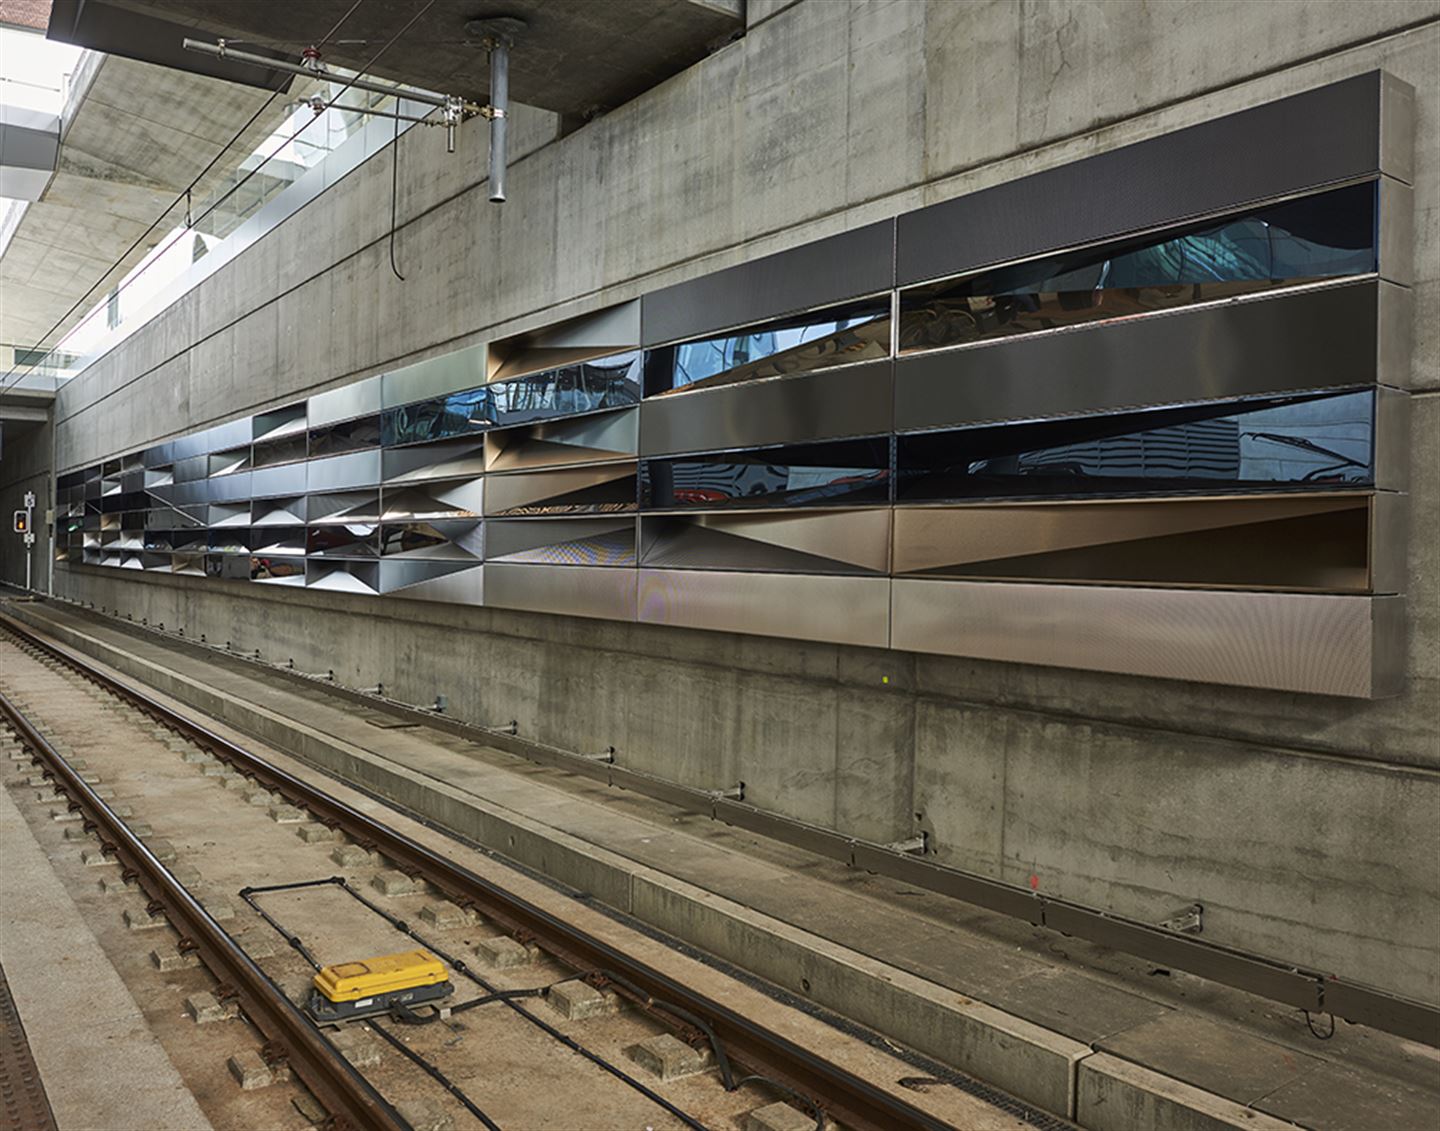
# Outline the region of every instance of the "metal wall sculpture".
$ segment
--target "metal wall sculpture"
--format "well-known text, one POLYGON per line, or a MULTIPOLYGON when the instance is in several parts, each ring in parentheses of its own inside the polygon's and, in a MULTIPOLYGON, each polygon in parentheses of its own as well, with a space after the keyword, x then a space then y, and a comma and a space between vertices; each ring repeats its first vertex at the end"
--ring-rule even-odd
POLYGON ((474 347, 66 474, 56 484, 68 563, 689 627, 1326 694, 1375 698, 1398 691, 1402 662, 1411 253, 1410 88, 1375 72, 748 263, 550 329, 474 347))

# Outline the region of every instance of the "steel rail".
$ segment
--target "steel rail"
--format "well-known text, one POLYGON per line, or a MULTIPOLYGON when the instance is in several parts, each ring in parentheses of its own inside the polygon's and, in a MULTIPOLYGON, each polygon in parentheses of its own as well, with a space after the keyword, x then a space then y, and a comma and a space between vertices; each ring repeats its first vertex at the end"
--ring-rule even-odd
POLYGON ((23 744, 46 766, 44 773, 55 781, 57 790, 78 807, 99 834, 101 850, 115 857, 141 884, 150 897, 163 906, 167 918, 181 936, 181 946, 195 951, 219 982, 233 988, 246 1015, 282 1053, 287 1067, 294 1072, 333 1118, 336 1127, 358 1131, 413 1131, 408 1123, 283 994, 193 896, 67 762, 4 693, 0 691, 0 710, 23 744))
MULTIPOLYGON (((0 623, 23 639, 79 671, 97 685, 127 701, 323 822, 394 862, 399 869, 422 879, 456 904, 475 909, 517 937, 535 942, 560 962, 595 980, 613 979, 614 988, 657 1019, 688 1033, 693 1027, 681 1019, 687 1013, 703 1019, 730 1060, 814 1102, 826 1115, 853 1131, 899 1131, 906 1128, 943 1131, 948 1125, 901 1098, 843 1069, 820 1054, 762 1026, 706 994, 651 967, 320 790, 141 691, 99 670, 87 659, 0 614, 0 623)), ((209 915, 161 869, 172 887, 207 920, 209 915)), ((110 819, 147 857, 151 854, 110 814, 110 819)), ((239 960, 254 968, 241 951, 239 960)))
MULTIPOLYGON (((831 859, 1024 922, 1189 973, 1310 1013, 1334 1015, 1434 1047, 1440 1047, 1440 1007, 1294 964, 1066 900, 902 852, 653 775, 518 736, 511 729, 486 727, 326 681, 324 690, 339 699, 392 714, 493 747, 510 754, 647 796, 831 859)), ((246 664, 302 686, 317 684, 317 678, 134 623, 125 626, 161 634, 169 647, 246 664)), ((83 603, 51 598, 82 608, 83 603)))

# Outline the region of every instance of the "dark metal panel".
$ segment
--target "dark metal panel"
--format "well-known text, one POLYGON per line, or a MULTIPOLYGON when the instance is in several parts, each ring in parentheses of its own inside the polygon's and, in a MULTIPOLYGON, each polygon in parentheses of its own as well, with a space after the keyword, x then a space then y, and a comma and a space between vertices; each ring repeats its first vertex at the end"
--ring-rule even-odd
POLYGON ((780 378, 649 399, 641 404, 640 443, 642 456, 714 451, 886 433, 892 429, 892 362, 888 360, 855 365, 796 377, 780 378))
POLYGON ((1043 926, 1130 954, 1144 955, 1147 961, 1177 968, 1296 1007, 1316 1012, 1320 1010, 1320 982, 1318 978, 1195 938, 1149 927, 1078 906, 1045 900, 1043 926))
POLYGON ((657 345, 887 290, 892 286, 894 221, 888 220, 831 236, 642 296, 641 345, 657 345))
POLYGON ((1371 1026, 1432 1047, 1440 1045, 1440 1014, 1434 1006, 1401 998, 1379 991, 1335 981, 1325 983, 1323 1009, 1354 1023, 1371 1026))
POLYGON ((1074 247, 1383 171, 1381 149, 1381 72, 1375 71, 1028 176, 904 215, 897 226, 897 280, 901 286, 1061 248, 1074 247))
POLYGON ((1045 417, 1149 405, 1218 400, 1261 394, 1374 383, 1378 373, 1378 281, 1368 281, 1297 291, 1278 296, 1114 322, 976 346, 907 355, 896 361, 895 429, 905 431, 968 423, 1045 417))

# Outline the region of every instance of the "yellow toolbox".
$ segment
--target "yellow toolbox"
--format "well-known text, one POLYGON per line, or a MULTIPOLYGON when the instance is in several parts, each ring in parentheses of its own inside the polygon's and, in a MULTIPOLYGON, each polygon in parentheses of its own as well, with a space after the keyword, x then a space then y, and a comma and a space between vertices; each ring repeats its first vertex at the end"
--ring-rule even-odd
POLYGON ((441 999, 453 991, 443 964, 425 950, 415 950, 327 966, 314 974, 309 1009, 318 1020, 340 1020, 386 1012, 398 1006, 406 1006, 441 999))

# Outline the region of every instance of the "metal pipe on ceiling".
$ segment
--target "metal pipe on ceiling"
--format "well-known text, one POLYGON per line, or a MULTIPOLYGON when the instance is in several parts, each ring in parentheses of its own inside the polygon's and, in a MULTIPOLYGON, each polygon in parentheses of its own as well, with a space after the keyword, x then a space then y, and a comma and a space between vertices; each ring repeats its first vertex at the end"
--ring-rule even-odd
POLYGON ((287 62, 231 48, 222 40, 215 44, 187 38, 182 42, 185 49, 216 57, 249 63, 306 77, 347 82, 351 87, 381 94, 394 95, 442 108, 447 105, 448 97, 424 91, 373 82, 360 77, 347 80, 327 70, 319 62, 312 66, 287 62))

